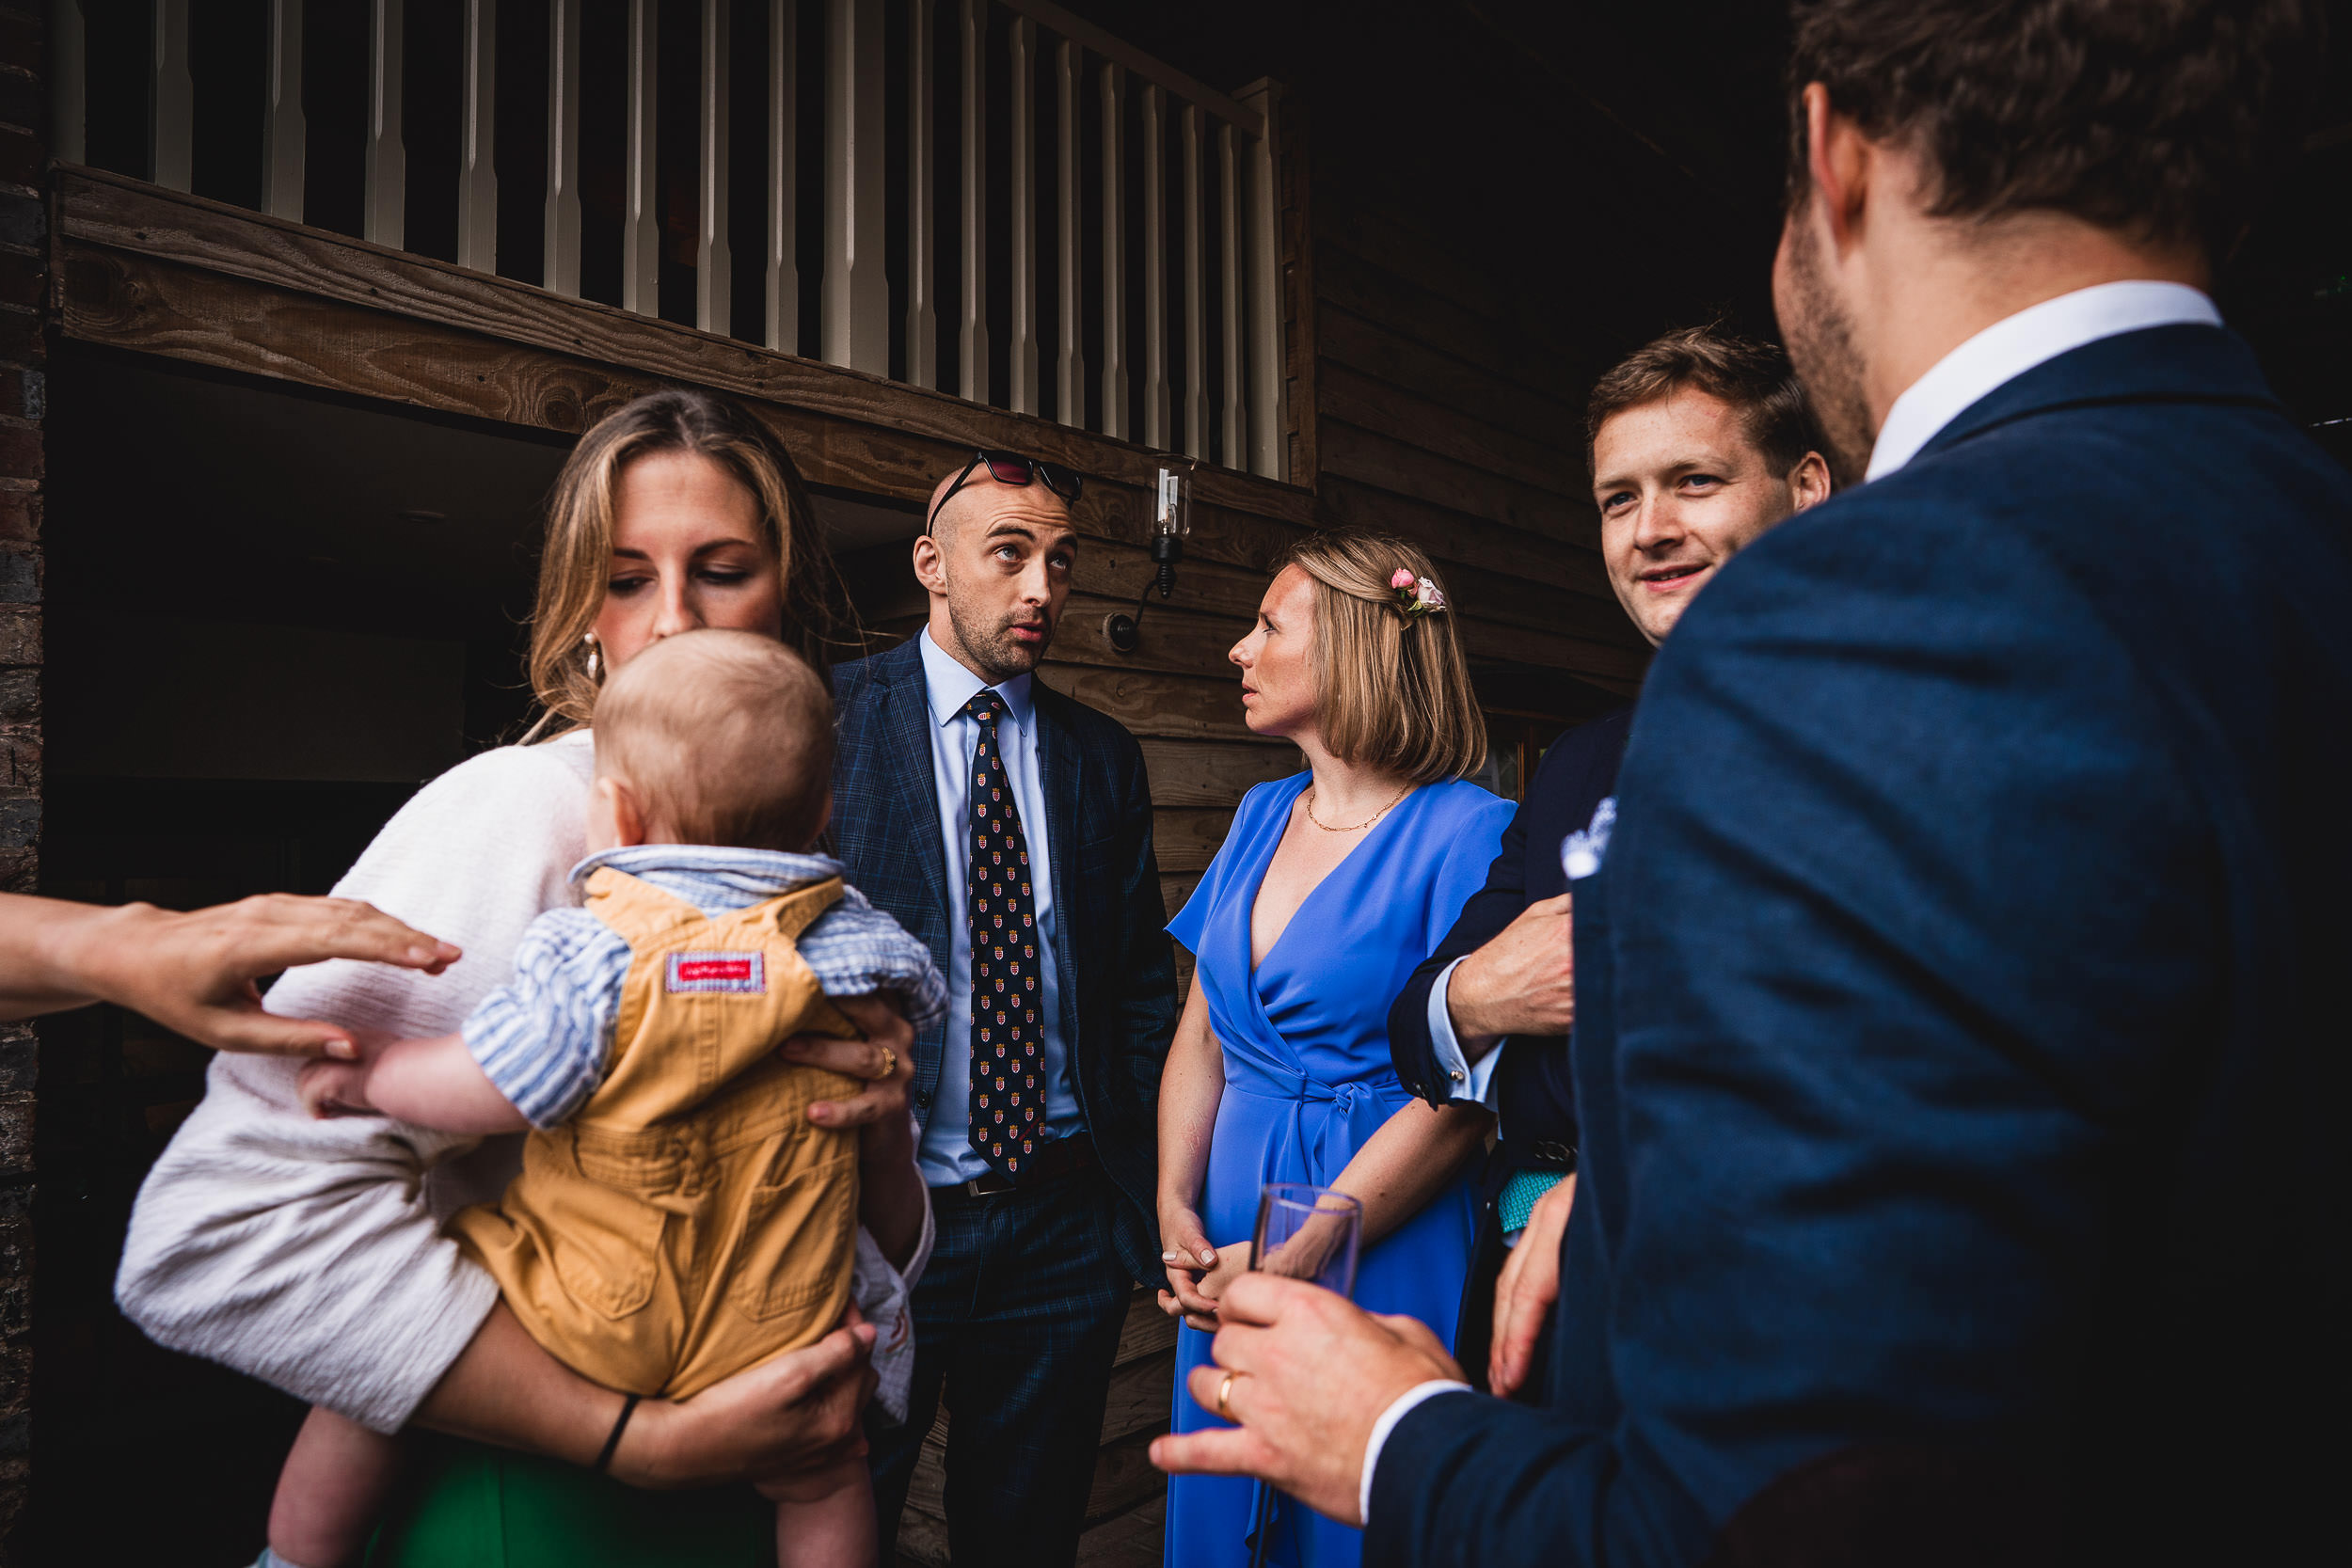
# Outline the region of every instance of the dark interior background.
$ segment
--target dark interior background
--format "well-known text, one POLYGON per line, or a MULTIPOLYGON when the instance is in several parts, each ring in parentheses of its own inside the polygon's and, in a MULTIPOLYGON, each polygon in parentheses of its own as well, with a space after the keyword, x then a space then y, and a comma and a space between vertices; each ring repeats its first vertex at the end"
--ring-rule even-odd
MULTIPOLYGON (((518 661, 541 501, 566 449, 564 441, 62 344, 54 358, 49 440, 46 892, 186 908, 271 888, 323 893, 419 784, 484 746, 513 738, 528 713, 518 661)), ((1383 214, 1478 272, 1544 368, 1542 393, 1571 409, 1608 359, 1662 329, 1714 315, 1771 334, 1768 267, 1779 219, 1782 8, 1764 0, 1651 0, 1641 7, 1534 0, 1076 0, 1072 8, 1215 87, 1273 75, 1304 111, 1317 210, 1383 214)), ((137 1180, 200 1091, 204 1053, 129 1015, 95 1008, 44 1026, 41 1064, 35 1560, 248 1562, 278 1461, 300 1412, 281 1395, 149 1344, 111 1310, 111 1275, 137 1180)), ((2302 161, 2225 273, 2221 299, 2300 420, 2352 462, 2352 6, 2338 5, 2336 63, 2302 161)), ((412 43, 409 245, 453 257, 454 58, 412 43)), ((501 130, 502 216, 533 225, 544 147, 528 107, 545 85, 542 8, 515 0, 501 8, 501 76, 519 82, 516 128, 501 130)), ((820 504, 835 550, 875 583, 916 524, 904 509, 834 494, 820 504)), ((313 99, 311 221, 356 230, 355 184, 332 177, 358 145, 355 105, 313 99)), ((199 193, 258 200, 259 120, 228 116, 199 128, 199 193)), ((225 83, 261 58, 255 0, 198 0, 198 71, 225 83)), ((92 161, 135 169, 139 82, 91 82, 92 161), (98 129, 111 103, 129 141, 119 159, 98 129)), ((587 191, 588 295, 616 300, 618 194, 587 191)), ((310 7, 313 51, 365 50, 342 6, 310 7)), ((691 250, 664 260, 664 314, 691 314, 691 250)), ((456 0, 408 0, 416 44, 447 37, 456 0)), ((139 24, 140 5, 88 0, 91 29, 139 24)), ((758 296, 755 269, 735 288, 739 312, 758 296)), ((691 205, 691 166, 663 179, 691 205)))

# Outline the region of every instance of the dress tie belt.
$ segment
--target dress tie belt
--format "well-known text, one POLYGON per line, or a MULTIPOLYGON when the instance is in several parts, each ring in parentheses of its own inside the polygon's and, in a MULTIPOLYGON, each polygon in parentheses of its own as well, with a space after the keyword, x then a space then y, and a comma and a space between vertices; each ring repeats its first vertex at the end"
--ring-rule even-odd
POLYGON ((1352 1156, 1409 1097, 1400 1084, 1392 1086, 1357 1080, 1332 1085, 1299 1074, 1285 1081, 1262 1068, 1257 1074, 1229 1080, 1228 1090, 1293 1102, 1293 1142, 1306 1169, 1305 1180, 1326 1186, 1343 1171, 1352 1156))

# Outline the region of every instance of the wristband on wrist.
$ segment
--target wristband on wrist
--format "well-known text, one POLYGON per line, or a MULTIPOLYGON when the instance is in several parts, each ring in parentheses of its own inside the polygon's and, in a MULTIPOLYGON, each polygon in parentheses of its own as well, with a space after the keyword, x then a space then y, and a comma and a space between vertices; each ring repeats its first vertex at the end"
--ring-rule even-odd
POLYGON ((626 1396, 619 1414, 592 1467, 597 1473, 607 1472, 627 1427, 640 1402, 640 1397, 632 1393, 626 1396))

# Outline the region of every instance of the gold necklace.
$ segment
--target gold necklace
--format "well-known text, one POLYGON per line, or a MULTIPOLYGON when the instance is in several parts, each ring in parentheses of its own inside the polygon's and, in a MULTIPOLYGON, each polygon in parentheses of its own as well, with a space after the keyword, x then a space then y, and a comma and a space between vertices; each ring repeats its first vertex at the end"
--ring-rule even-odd
POLYGON ((1413 786, 1408 781, 1394 798, 1365 822, 1350 827, 1337 827, 1323 823, 1315 816, 1313 810, 1315 790, 1311 785, 1304 799, 1305 811, 1311 824, 1326 832, 1352 832, 1365 830, 1374 826, 1401 801, 1413 786))

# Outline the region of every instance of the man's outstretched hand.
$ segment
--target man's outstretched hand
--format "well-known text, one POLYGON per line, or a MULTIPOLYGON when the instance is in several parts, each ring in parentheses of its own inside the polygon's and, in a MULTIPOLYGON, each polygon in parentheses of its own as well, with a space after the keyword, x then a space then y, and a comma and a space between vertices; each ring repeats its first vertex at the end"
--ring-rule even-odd
POLYGON ((380 962, 437 974, 460 958, 461 952, 358 900, 267 895, 184 913, 140 904, 103 907, 0 895, 0 1018, 23 1018, 105 1000, 142 1013, 188 1038, 224 1051, 348 1057, 357 1053, 348 1030, 333 1023, 275 1017, 263 1011, 257 980, 291 968, 338 958, 380 962))
POLYGON ((1236 1277, 1220 1301, 1213 1363, 1194 1370, 1187 1389, 1203 1409, 1214 1411, 1228 1370, 1234 1374, 1226 1404, 1239 1429, 1212 1429, 1157 1438, 1150 1449, 1153 1464, 1167 1472, 1248 1475, 1263 1479, 1336 1521, 1361 1526, 1359 1490, 1364 1454, 1375 1421, 1397 1398, 1426 1381, 1461 1378, 1459 1369, 1425 1323, 1408 1316, 1375 1316, 1318 1287, 1259 1272, 1236 1277))

